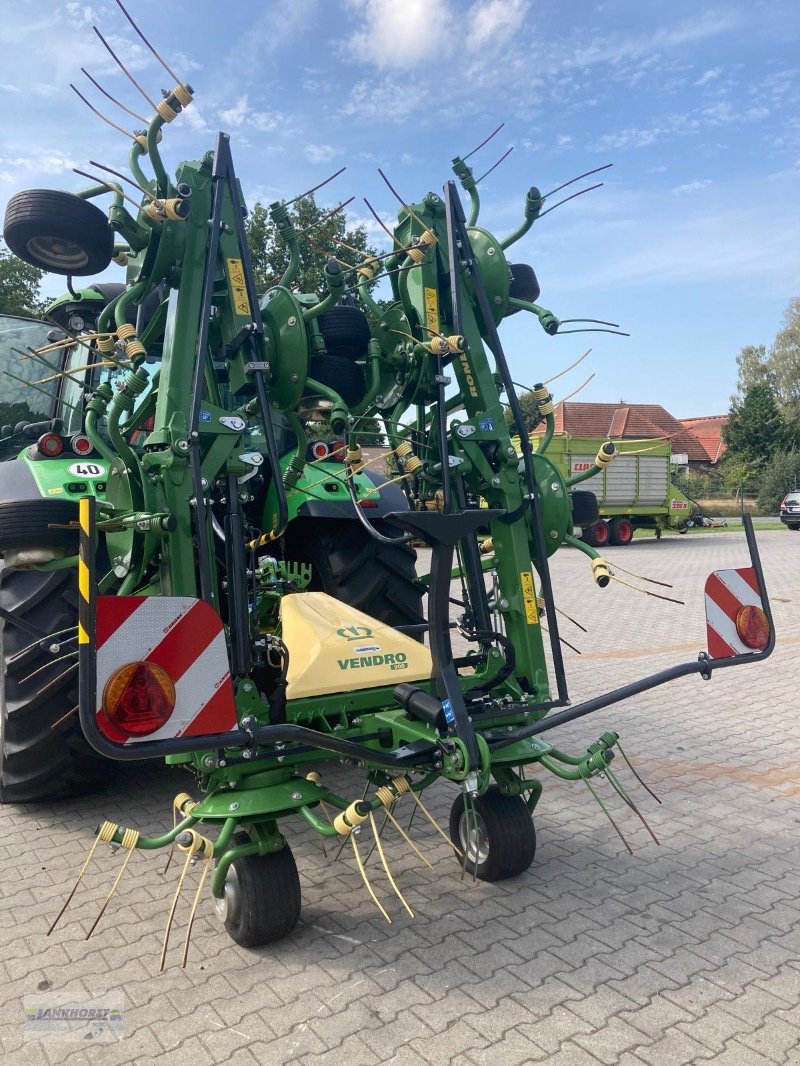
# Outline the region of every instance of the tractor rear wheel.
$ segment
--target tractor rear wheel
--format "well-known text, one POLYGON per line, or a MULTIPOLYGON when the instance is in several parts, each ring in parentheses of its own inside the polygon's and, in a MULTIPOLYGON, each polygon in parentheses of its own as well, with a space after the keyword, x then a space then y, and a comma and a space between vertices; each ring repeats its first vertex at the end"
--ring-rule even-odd
MULTIPOLYGON (((292 852, 288 844, 280 850, 263 855, 253 854, 235 860, 228 869, 222 899, 215 899, 215 908, 227 931, 234 941, 242 947, 257 947, 274 942, 288 935, 294 928, 299 920, 301 905, 301 889, 298 872, 292 852)), ((250 843, 250 838, 244 833, 236 833, 233 839, 233 846, 250 843)))
POLYGON ((522 796, 506 796, 495 784, 474 800, 474 814, 466 812, 463 797, 458 796, 452 805, 449 823, 451 841, 466 857, 466 871, 481 880, 493 882, 517 876, 529 868, 534 858, 536 847, 535 829, 527 806, 522 796))
MULTIPOLYGON (((357 521, 350 519, 322 519, 300 518, 291 524, 286 537, 286 557, 291 560, 311 562, 314 571, 310 588, 323 591, 337 599, 391 626, 398 627, 422 623, 422 591, 415 583, 416 552, 407 543, 387 545, 374 540, 357 521)), ((378 520, 373 523, 377 530, 387 536, 397 536, 396 530, 378 520)))
POLYGON ((77 717, 77 593, 73 572, 0 571, 0 606, 47 636, 40 640, 10 620, 3 621, 0 633, 0 650, 2 654, 2 684, 0 691, 0 803, 36 802, 84 793, 106 785, 116 764, 93 750, 84 739, 77 717))
POLYGON ((634 527, 632 522, 627 517, 617 516, 610 521, 610 544, 618 546, 623 546, 628 544, 632 541, 634 533, 634 527))

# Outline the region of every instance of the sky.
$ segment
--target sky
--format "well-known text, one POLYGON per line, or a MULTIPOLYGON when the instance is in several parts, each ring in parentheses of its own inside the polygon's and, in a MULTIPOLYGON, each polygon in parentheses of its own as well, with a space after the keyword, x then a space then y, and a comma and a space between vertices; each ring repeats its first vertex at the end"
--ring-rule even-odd
MULTIPOLYGON (((596 375, 576 396, 580 401, 661 403, 678 418, 723 413, 736 387, 736 355, 744 344, 770 344, 782 324, 785 306, 800 290, 800 7, 795 0, 674 0, 669 6, 645 0, 298 0, 173 1, 167 9, 157 0, 128 0, 128 10, 167 61, 195 89, 195 102, 166 130, 162 151, 168 170, 211 149, 218 129, 230 133, 235 166, 249 204, 291 198, 343 167, 348 170, 318 194, 320 204, 331 207, 354 194, 347 221, 365 225, 375 246, 389 246, 362 197, 391 224, 398 206, 376 170, 380 166, 407 202, 416 202, 451 178, 451 159, 469 152, 502 122, 505 127, 470 162, 480 176, 511 146, 515 150, 481 184, 481 226, 503 237, 521 222, 525 195, 532 184, 544 192, 593 167, 613 162, 613 168, 568 190, 603 180, 604 186, 555 210, 510 251, 511 261, 531 263, 542 287, 540 302, 561 318, 590 317, 618 322, 631 338, 592 333, 547 337, 533 316, 518 314, 501 326, 501 337, 515 380, 527 386, 561 371, 591 346, 590 357, 552 385, 559 400, 596 375)), ((86 182, 71 171, 93 159, 125 171, 129 140, 93 116, 68 87, 72 81, 104 114, 126 129, 141 125, 98 94, 81 67, 127 107, 147 116, 149 107, 115 66, 91 28, 96 25, 152 98, 172 84, 110 0, 14 0, 0 21, 0 205, 25 188, 79 189, 86 182)), ((60 294, 64 280, 50 276, 43 287, 48 296, 60 294)))

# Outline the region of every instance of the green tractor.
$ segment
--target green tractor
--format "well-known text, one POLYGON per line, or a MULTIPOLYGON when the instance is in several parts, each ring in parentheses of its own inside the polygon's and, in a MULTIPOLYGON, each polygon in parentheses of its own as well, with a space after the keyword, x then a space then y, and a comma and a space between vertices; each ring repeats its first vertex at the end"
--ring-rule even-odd
MULTIPOLYGON (((521 874, 534 859, 535 835, 531 816, 543 789, 531 766, 577 782, 605 773, 627 795, 610 768, 618 737, 609 731, 576 755, 560 750, 542 735, 568 721, 680 676, 753 661, 770 653, 775 639, 754 539, 748 529, 751 566, 735 572, 742 610, 730 634, 696 659, 573 707, 567 685, 548 561, 564 545, 587 555, 587 580, 606 588, 610 564, 574 534, 572 483, 546 454, 553 431, 553 400, 544 384, 534 388, 544 433, 533 451, 497 330, 508 315, 525 310, 551 335, 561 323, 542 305, 533 268, 510 262, 507 253, 543 213, 546 196, 528 191, 519 228, 501 239, 478 224, 480 200, 471 168, 459 157, 453 168, 470 201, 465 213, 454 181, 399 209, 391 253, 346 264, 332 248, 322 295, 294 291, 300 246, 285 202, 270 208, 291 255, 285 274, 267 293, 257 294, 244 229, 245 213, 227 135, 219 133, 213 150, 168 174, 158 147, 163 128, 192 103, 192 88, 178 81, 131 144, 130 171, 142 197, 131 214, 119 184, 103 181, 74 195, 39 191, 18 193, 7 206, 5 236, 10 248, 28 263, 72 277, 98 273, 114 258, 126 271, 124 287, 74 290, 51 310, 55 323, 6 322, 9 461, 0 466, 4 687, 2 788, 6 802, 45 798, 96 783, 108 762, 160 758, 191 771, 201 798, 175 797, 175 829, 155 838, 107 821, 96 836, 127 851, 175 846, 213 873, 212 893, 230 936, 243 945, 263 944, 290 932, 299 914, 301 886, 283 827, 298 817, 320 834, 350 844, 363 874, 358 835, 371 827, 384 860, 376 817, 390 818, 398 800, 424 807, 421 793, 443 778, 456 786, 448 837, 465 871, 489 881, 521 874), (379 419, 391 448, 392 472, 369 466, 356 439, 363 419, 379 419), (325 782, 325 764, 344 760, 359 769, 358 798, 339 795, 325 782), (309 449, 320 424, 343 444, 331 457, 309 449), (430 547, 430 574, 416 574, 414 543, 430 547), (521 458, 512 443, 502 392, 522 442, 521 458), (470 650, 455 657, 450 638, 456 627, 470 650), (388 300, 377 301, 372 283, 388 278, 388 300), (107 215, 94 201, 110 197, 107 215)), ((615 456, 608 442, 594 460, 602 470, 615 456)))

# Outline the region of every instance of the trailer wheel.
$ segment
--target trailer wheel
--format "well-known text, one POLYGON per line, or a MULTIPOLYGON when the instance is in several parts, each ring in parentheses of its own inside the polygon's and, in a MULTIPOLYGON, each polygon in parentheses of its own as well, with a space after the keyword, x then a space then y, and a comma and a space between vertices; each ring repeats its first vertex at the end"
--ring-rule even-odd
POLYGON ((458 796, 452 805, 449 823, 451 841, 466 855, 466 871, 481 880, 492 882, 506 879, 519 875, 529 868, 534 858, 536 847, 535 829, 527 805, 521 796, 506 796, 494 784, 485 793, 474 800, 475 817, 466 814, 462 797, 458 796))
POLYGON ((584 534, 584 538, 588 544, 594 547, 603 547, 609 543, 610 535, 610 531, 608 523, 604 520, 600 519, 588 527, 584 534))
MULTIPOLYGON (((286 537, 286 559, 310 562, 314 571, 310 588, 319 590, 393 627, 422 624, 422 591, 415 583, 416 552, 407 544, 383 544, 373 539, 357 521, 349 518, 340 519, 301 518, 293 522, 286 537)), ((379 520, 373 523, 378 531, 388 536, 397 536, 395 530, 379 520)))
MULTIPOLYGON (((294 929, 299 919, 301 904, 301 891, 299 877, 292 851, 287 843, 281 850, 263 855, 254 854, 237 859, 229 866, 225 881, 223 898, 215 901, 215 909, 232 939, 242 947, 257 947, 282 939, 294 929)), ((236 833, 233 839, 233 846, 249 843, 250 839, 245 833, 236 833)))
POLYGON ((610 543, 613 545, 622 546, 629 544, 633 538, 634 532, 634 527, 632 522, 627 517, 619 516, 612 519, 610 523, 609 534, 610 543))
POLYGON ((0 606, 50 637, 42 643, 10 620, 1 623, 0 642, 2 665, 2 686, 0 690, 0 803, 36 802, 81 794, 107 785, 117 764, 94 751, 84 738, 74 710, 78 701, 76 658, 56 660, 76 650, 77 596, 73 572, 0 571, 0 606), (57 643, 61 647, 53 654, 50 646, 57 643))
POLYGON ((38 269, 64 275, 81 276, 99 273, 110 264, 113 253, 113 232, 104 213, 93 203, 68 192, 56 190, 25 190, 12 197, 6 209, 4 227, 4 239, 13 253, 38 269))

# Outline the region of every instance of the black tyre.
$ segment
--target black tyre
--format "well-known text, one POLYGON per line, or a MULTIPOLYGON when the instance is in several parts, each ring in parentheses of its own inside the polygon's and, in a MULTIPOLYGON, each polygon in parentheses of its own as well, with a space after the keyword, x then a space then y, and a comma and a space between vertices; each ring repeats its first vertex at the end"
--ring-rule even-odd
POLYGON ((371 335, 367 319, 363 311, 359 307, 337 306, 319 316, 318 323, 328 351, 345 356, 351 359, 362 359, 366 357, 368 343, 371 335))
POLYGON ((466 855, 466 871, 483 881, 498 881, 516 876, 529 868, 534 858, 536 847, 535 829, 525 801, 519 796, 506 796, 494 785, 474 800, 475 818, 465 812, 463 797, 458 796, 451 807, 449 825, 451 841, 466 855))
POLYGON ((308 373, 309 377, 337 392, 349 408, 357 404, 364 398, 366 388, 363 371, 352 359, 336 354, 328 354, 313 357, 310 361, 308 373))
POLYGON ((617 516, 610 521, 609 526, 609 540, 612 545, 621 546, 627 545, 632 541, 634 533, 634 527, 632 522, 627 517, 621 516, 617 516))
POLYGON ((0 503, 0 552, 34 546, 61 548, 78 553, 78 530, 49 528, 53 525, 65 525, 78 520, 78 505, 76 501, 36 499, 0 503))
MULTIPOLYGON (((355 519, 300 519, 292 523, 287 534, 286 555, 290 560, 311 562, 313 569, 311 588, 320 590, 392 626, 414 625, 424 622, 421 609, 423 591, 414 584, 416 553, 408 544, 385 545, 373 539, 355 519)), ((374 526, 386 536, 397 536, 397 530, 377 520, 374 526)))
POLYGON ((609 543, 610 535, 610 529, 608 523, 601 519, 595 522, 584 531, 583 538, 588 544, 594 547, 604 547, 609 543))
MULTIPOLYGON (((509 297, 533 303, 538 300, 541 292, 537 277, 533 268, 527 264, 509 264, 512 276, 509 289, 509 297)), ((506 318, 516 313, 521 309, 512 307, 506 312, 506 318)))
POLYGON ((14 195, 7 205, 4 224, 4 238, 11 251, 26 262, 42 270, 63 275, 81 276, 99 273, 108 266, 113 255, 113 232, 104 213, 92 203, 68 192, 53 190, 27 190, 14 195))
POLYGON ((800 524, 794 523, 789 523, 788 525, 787 523, 787 529, 795 531, 800 530, 800 524))
MULTIPOLYGON (((227 931, 234 941, 242 947, 256 947, 277 941, 290 933, 299 921, 301 905, 301 890, 298 872, 292 852, 287 844, 282 850, 264 855, 251 855, 235 860, 229 867, 225 882, 223 899, 215 901, 215 908, 227 931)), ((250 838, 245 833, 237 833, 233 839, 234 846, 249 842, 250 838)))
POLYGON ((574 490, 569 493, 573 524, 581 526, 595 522, 599 517, 597 498, 594 492, 583 490, 574 490))
POLYGON ((58 659, 76 650, 77 594, 74 572, 0 571, 0 606, 53 638, 38 643, 35 636, 9 621, 2 622, 0 641, 2 653, 2 685, 0 689, 0 801, 4 803, 36 802, 92 791, 107 784, 117 764, 95 752, 83 737, 76 714, 70 714, 78 703, 77 658, 58 659))

